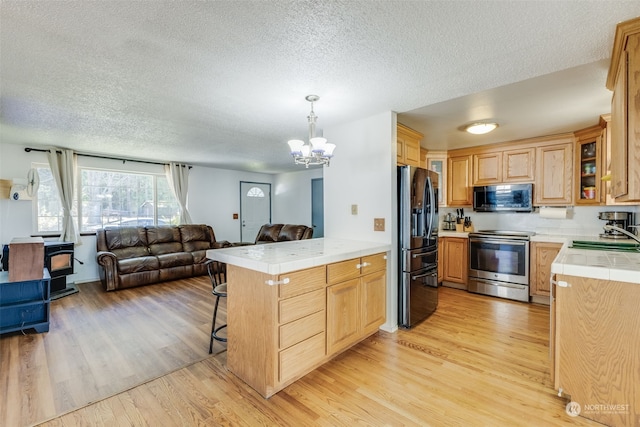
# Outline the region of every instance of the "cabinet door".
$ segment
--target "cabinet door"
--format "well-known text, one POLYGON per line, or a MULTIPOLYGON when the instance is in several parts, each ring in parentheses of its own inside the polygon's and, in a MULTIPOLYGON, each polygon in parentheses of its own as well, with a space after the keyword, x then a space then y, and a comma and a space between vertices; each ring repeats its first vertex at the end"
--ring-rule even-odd
POLYGON ((378 330, 379 326, 385 322, 386 316, 386 273, 384 270, 361 277, 361 290, 362 327, 363 329, 362 334, 366 336, 371 334, 378 330))
POLYGON ((496 152, 492 153, 473 154, 473 185, 480 185, 497 184, 502 182, 502 152, 496 152))
POLYGON ((440 206, 447 206, 447 156, 446 152, 428 152, 426 159, 426 168, 435 172, 438 174, 438 200, 440 206))
POLYGON ((405 145, 404 150, 405 160, 405 164, 413 166, 420 167, 421 166, 420 157, 420 143, 419 139, 409 138, 408 137, 404 139, 405 145))
POLYGON ((562 247, 561 243, 531 242, 530 267, 530 295, 545 296, 549 296, 551 289, 550 285, 551 269, 551 265, 553 261, 562 247))
POLYGON ((466 284, 468 272, 468 239, 464 238, 453 238, 449 237, 445 239, 444 252, 445 264, 443 280, 458 283, 466 284))
POLYGON ((444 257, 443 251, 444 249, 444 242, 446 238, 440 237, 438 240, 438 247, 439 251, 437 257, 438 257, 437 262, 438 275, 437 279, 438 283, 441 283, 443 279, 444 269, 444 261, 443 263, 444 257))
POLYGON ((358 278, 327 287, 327 353, 331 355, 347 347, 358 340, 361 328, 360 319, 360 297, 359 290, 360 279, 358 278))
POLYGON ((602 163, 602 143, 600 134, 601 130, 599 126, 593 132, 597 131, 597 135, 587 138, 581 138, 576 142, 575 159, 576 157, 575 170, 575 203, 585 205, 597 205, 604 201, 604 197, 602 193, 602 171, 601 167, 602 163))
POLYGON ((471 206, 472 202, 471 169, 471 164, 470 155, 451 157, 448 159, 447 176, 447 202, 448 206, 471 206))
POLYGON ((398 132, 397 139, 397 164, 400 165, 404 165, 406 164, 405 159, 405 142, 403 137, 398 132))
POLYGON ((562 144, 538 147, 536 151, 536 187, 534 188, 535 202, 536 206, 559 205, 572 205, 573 159, 572 155, 573 151, 572 143, 564 143, 562 144))
POLYGON ((530 182, 534 180, 535 152, 534 148, 525 148, 521 149, 508 150, 503 152, 503 182, 530 182))

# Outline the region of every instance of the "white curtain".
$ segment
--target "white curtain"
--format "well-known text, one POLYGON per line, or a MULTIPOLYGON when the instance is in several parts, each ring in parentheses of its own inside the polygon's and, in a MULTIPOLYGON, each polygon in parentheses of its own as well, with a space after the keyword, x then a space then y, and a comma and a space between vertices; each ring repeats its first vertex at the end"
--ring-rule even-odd
POLYGON ((191 224, 192 222, 190 215, 187 209, 188 180, 189 172, 189 166, 172 162, 169 165, 165 165, 165 171, 170 187, 180 206, 180 224, 191 224))
POLYGON ((72 150, 51 147, 49 151, 48 156, 49 165, 56 184, 63 209, 63 220, 61 240, 71 242, 77 245, 81 245, 82 243, 79 232, 76 229, 71 212, 73 204, 74 194, 75 180, 77 168, 77 157, 72 150))

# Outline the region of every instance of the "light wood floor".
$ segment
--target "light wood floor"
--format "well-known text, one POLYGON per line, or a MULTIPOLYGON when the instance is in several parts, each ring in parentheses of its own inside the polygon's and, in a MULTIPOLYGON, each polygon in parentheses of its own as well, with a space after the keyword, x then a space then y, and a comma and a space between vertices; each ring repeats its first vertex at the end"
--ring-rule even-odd
MULTIPOLYGON (((109 425, 162 426, 220 425, 290 425, 351 426, 356 425, 509 426, 600 425, 583 418, 571 418, 564 411, 566 402, 555 395, 550 382, 548 362, 549 311, 547 307, 486 297, 448 288, 440 288, 440 303, 437 313, 410 331, 401 330, 394 334, 379 332, 270 398, 264 399, 225 369, 226 352, 210 357, 124 392, 47 422, 47 426, 109 425)), ((209 323, 195 327, 202 330, 204 337, 201 341, 206 345, 209 323)), ((144 299, 144 303, 157 307, 157 294, 144 299)), ((150 328, 148 334, 159 333, 150 328)), ((53 387, 52 394, 61 393, 53 387)))
POLYGON ((196 278, 105 293, 100 283, 78 284, 80 292, 51 302, 50 332, 41 334, 36 333, 4 335, 0 339, 0 426, 27 426, 93 403, 208 357, 209 334, 214 301, 209 280, 205 276, 196 278))

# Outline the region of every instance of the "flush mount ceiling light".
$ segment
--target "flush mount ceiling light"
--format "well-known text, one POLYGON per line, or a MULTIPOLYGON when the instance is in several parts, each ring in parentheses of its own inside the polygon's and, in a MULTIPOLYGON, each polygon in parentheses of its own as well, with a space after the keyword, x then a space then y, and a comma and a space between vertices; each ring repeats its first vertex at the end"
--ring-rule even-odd
POLYGON ((465 131, 472 134, 485 134, 490 132, 497 128, 498 124, 494 122, 477 122, 468 125, 465 127, 465 131))
POLYGON ((333 152, 336 146, 331 143, 327 143, 326 139, 322 137, 316 137, 315 133, 316 121, 317 117, 314 112, 313 107, 313 103, 319 100, 319 96, 315 95, 309 95, 304 98, 311 103, 311 111, 308 117, 309 127, 309 141, 305 142, 301 140, 292 140, 288 141, 291 154, 296 164, 303 164, 307 168, 311 165, 329 165, 331 157, 333 157, 333 152))

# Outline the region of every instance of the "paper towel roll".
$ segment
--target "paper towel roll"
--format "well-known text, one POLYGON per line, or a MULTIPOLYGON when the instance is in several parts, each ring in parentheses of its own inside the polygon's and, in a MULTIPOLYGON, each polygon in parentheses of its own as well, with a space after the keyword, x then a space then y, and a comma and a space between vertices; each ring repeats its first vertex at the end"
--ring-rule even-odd
POLYGON ((563 219, 567 219, 567 208, 565 207, 559 208, 561 207, 540 207, 540 217, 542 218, 563 219))

